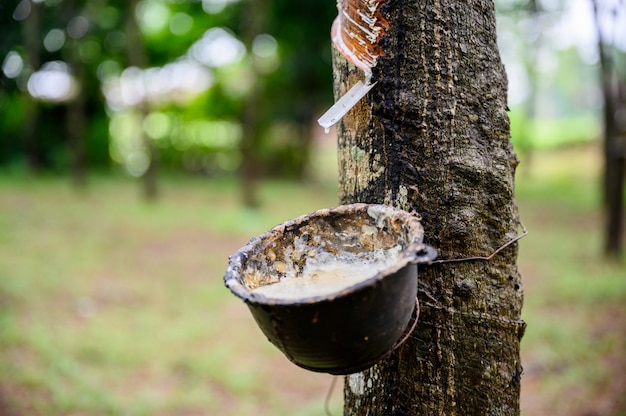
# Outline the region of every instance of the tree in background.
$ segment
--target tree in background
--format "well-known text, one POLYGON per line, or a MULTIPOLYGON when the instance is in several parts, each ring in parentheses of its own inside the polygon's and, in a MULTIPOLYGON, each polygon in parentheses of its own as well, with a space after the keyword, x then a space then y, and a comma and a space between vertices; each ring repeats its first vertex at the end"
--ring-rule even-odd
POLYGON ((4 133, 0 141, 5 151, 0 159, 0 165, 14 166, 23 163, 32 170, 63 171, 71 172, 77 184, 83 183, 88 158, 95 165, 107 165, 109 160, 106 128, 102 130, 104 124, 100 120, 106 116, 95 71, 102 58, 107 55, 106 50, 97 40, 106 29, 97 24, 102 19, 100 3, 80 1, 70 1, 50 3, 24 0, 2 4, 3 17, 2 70, 0 74, 0 106, 3 110, 0 125, 4 133))
POLYGON ((626 18, 626 7, 623 1, 606 1, 592 0, 598 40, 598 51, 600 59, 600 81, 604 104, 603 111, 604 137, 604 170, 603 183, 604 203, 606 215, 605 252, 609 257, 620 257, 623 249, 624 209, 624 192, 626 169, 626 74, 624 70, 625 59, 624 52, 619 50, 617 42, 624 41, 617 36, 626 18))
MULTIPOLYGON (((137 11, 138 0, 129 0, 124 11, 125 18, 126 50, 126 58, 129 67, 144 69, 148 66, 148 57, 137 20, 137 11)), ((152 140, 148 138, 143 128, 139 128, 138 130, 139 141, 143 146, 145 150, 147 158, 147 166, 143 172, 144 186, 144 195, 149 201, 157 198, 157 191, 158 150, 152 140)), ((149 108, 150 102, 146 99, 140 99, 137 104, 136 107, 142 127, 149 112, 149 108)))
POLYGON ((256 159, 251 175, 303 176, 307 162, 312 120, 331 101, 330 49, 326 30, 337 10, 333 2, 300 3, 283 0, 271 1, 262 12, 244 20, 246 10, 254 5, 252 1, 191 1, 139 0, 134 2, 69 0, 38 2, 30 0, 4 2, 0 5, 3 36, 1 43, 0 102, 2 131, 0 165, 17 166, 28 163, 33 168, 73 173, 79 179, 87 167, 108 167, 110 157, 132 175, 150 178, 158 158, 163 168, 213 175, 233 172, 241 166, 243 153, 256 159), (55 97, 32 88, 38 78, 40 88, 53 86, 51 75, 60 77, 73 88, 55 97), (253 146, 248 149, 248 140, 242 140, 242 113, 248 118, 254 112, 258 118, 253 146), (250 27, 258 27, 259 32, 252 37, 250 27), (60 118, 68 121, 64 129, 60 118), (126 23, 135 20, 135 26, 126 23))
POLYGON ((519 117, 516 141, 516 149, 524 162, 524 171, 529 172, 532 162, 533 145, 534 137, 534 130, 532 125, 537 115, 537 100, 539 84, 539 76, 537 68, 539 49, 546 46, 544 28, 546 15, 541 2, 537 0, 522 0, 507 2, 496 2, 498 17, 508 20, 498 27, 506 26, 507 32, 515 34, 516 48, 510 53, 516 56, 519 60, 526 76, 528 87, 522 108, 518 109, 522 115, 519 117))
MULTIPOLYGON (((513 198, 514 174, 517 162, 510 143, 506 77, 496 42, 494 2, 489 0, 443 1, 430 0, 418 2, 368 2, 376 6, 377 29, 386 28, 386 33, 372 49, 382 51, 373 70, 373 81, 377 83, 367 98, 348 113, 339 126, 340 199, 342 203, 384 203, 422 214, 426 241, 437 248, 441 259, 447 260, 487 255, 515 237, 519 222, 513 198)), ((366 371, 348 376, 345 383, 345 415, 519 415, 521 366, 518 347, 525 326, 520 317, 522 302, 521 280, 516 265, 517 248, 510 246, 491 259, 434 264, 420 269, 418 295, 421 311, 417 328, 408 341, 390 356, 366 371)), ((336 95, 342 95, 364 75, 338 54, 335 61, 336 95)), ((359 2, 344 0, 344 4, 358 8, 359 2)))
MULTIPOLYGON (((42 157, 40 154, 40 146, 37 142, 38 129, 40 118, 40 110, 36 101, 31 96, 25 99, 23 135, 22 137, 25 154, 29 169, 34 172, 38 171, 41 167, 42 163, 42 157)), ((26 59, 26 63, 34 70, 38 70, 41 65, 41 45, 37 41, 41 36, 41 5, 36 3, 32 3, 29 11, 22 20, 21 26, 26 59)))

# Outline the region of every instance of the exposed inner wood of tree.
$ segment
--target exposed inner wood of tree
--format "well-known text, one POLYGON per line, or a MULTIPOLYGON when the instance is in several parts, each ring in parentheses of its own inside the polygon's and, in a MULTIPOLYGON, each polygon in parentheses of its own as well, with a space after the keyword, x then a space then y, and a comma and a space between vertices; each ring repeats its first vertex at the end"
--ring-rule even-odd
POLYGON ((368 74, 375 65, 379 56, 383 55, 383 49, 377 44, 390 26, 379 10, 387 0, 338 0, 338 16, 333 25, 331 34, 334 46, 349 61, 368 74))

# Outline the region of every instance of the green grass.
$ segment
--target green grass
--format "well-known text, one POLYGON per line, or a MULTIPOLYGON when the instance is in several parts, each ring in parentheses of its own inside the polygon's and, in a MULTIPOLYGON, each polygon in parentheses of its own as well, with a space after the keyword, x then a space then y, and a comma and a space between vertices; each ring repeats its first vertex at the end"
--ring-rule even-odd
POLYGON ((564 415, 589 413, 621 416, 626 409, 623 397, 623 370, 626 366, 623 352, 626 348, 626 306, 626 262, 605 261, 602 253, 604 232, 601 211, 601 196, 598 190, 600 171, 597 151, 591 147, 575 147, 535 155, 530 173, 519 177, 517 189, 521 215, 531 234, 520 243, 520 267, 523 279, 526 283, 523 317, 529 326, 522 341, 522 347, 528 390, 522 390, 534 395, 540 390, 546 397, 543 409, 534 408, 528 415, 545 414, 564 415), (611 403, 615 406, 610 410, 597 408, 602 401, 611 403), (617 393, 605 386, 621 385, 617 393))
MULTIPOLYGON (((138 183, 121 177, 94 177, 85 195, 77 195, 64 178, 0 177, 0 409, 10 409, 15 415, 183 415, 190 414, 323 416, 323 400, 332 378, 296 368, 266 341, 243 304, 225 289, 221 280, 229 257, 251 237, 283 221, 320 208, 337 205, 335 187, 278 182, 263 183, 260 192, 262 207, 258 210, 242 209, 236 181, 170 177, 163 179, 161 199, 155 203, 143 202, 138 183)), ((528 172, 522 166, 517 189, 521 215, 531 234, 520 242, 520 266, 525 287, 524 318, 529 325, 521 346, 526 373, 522 396, 543 404, 526 415, 567 415, 575 408, 593 409, 595 398, 607 396, 607 385, 619 385, 619 369, 624 369, 624 305, 626 301, 626 272, 623 264, 605 262, 601 256, 602 236, 596 180, 599 166, 589 149, 575 148, 566 151, 536 154, 528 172)), ((333 398, 333 413, 341 415, 341 391, 337 386, 333 398)))
POLYGON ((221 280, 229 256, 251 237, 291 217, 337 203, 334 189, 314 187, 306 189, 294 183, 265 183, 259 191, 263 205, 257 212, 240 207, 236 183, 222 181, 165 179, 161 201, 152 204, 142 201, 137 183, 119 178, 95 178, 86 195, 77 196, 63 179, 8 179, 0 180, 0 314, 0 405, 14 409, 17 414, 120 414, 143 415, 199 413, 208 414, 296 414, 296 408, 321 408, 330 377, 310 374, 287 363, 265 340, 250 318, 244 305, 226 291, 221 280), (268 380, 277 369, 284 379, 282 393, 268 380), (312 389, 310 395, 297 392, 308 387, 312 389), (297 403, 290 403, 293 395, 299 396, 297 403))

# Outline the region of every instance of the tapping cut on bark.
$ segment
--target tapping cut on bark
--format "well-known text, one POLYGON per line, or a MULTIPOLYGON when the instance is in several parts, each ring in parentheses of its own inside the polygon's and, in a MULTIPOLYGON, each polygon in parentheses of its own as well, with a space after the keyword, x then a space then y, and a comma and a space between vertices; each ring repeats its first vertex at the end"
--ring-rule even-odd
POLYGON ((317 121, 327 134, 331 126, 335 124, 367 94, 376 84, 371 82, 372 74, 372 68, 376 66, 377 59, 385 54, 378 43, 389 27, 389 23, 380 12, 380 8, 387 0, 337 0, 338 15, 333 23, 331 31, 332 42, 336 50, 350 62, 365 73, 365 83, 360 81, 355 85, 317 121))
POLYGON ((368 78, 371 74, 371 70, 376 64, 378 57, 385 54, 378 43, 389 27, 389 22, 380 14, 380 8, 387 0, 338 0, 338 15, 333 24, 331 34, 333 45, 347 60, 365 72, 368 78))

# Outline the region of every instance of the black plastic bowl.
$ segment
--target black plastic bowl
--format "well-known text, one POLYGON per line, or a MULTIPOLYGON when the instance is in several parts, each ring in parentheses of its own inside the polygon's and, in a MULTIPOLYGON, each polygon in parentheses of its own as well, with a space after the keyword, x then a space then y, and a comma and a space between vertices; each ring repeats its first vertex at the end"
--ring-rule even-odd
POLYGON ((237 296, 245 301, 258 325, 270 341, 277 347, 295 364, 309 370, 334 374, 349 374, 368 368, 390 352, 406 330, 416 305, 417 283, 417 264, 430 261, 436 257, 435 249, 422 243, 423 231, 419 217, 386 205, 354 204, 314 212, 284 223, 253 239, 230 258, 224 280, 227 287, 237 296), (277 282, 288 274, 298 276, 310 257, 322 253, 340 257, 343 252, 358 255, 375 250, 389 250, 400 250, 394 263, 378 270, 374 276, 331 295, 299 298, 295 300, 275 299, 251 292, 254 288, 277 282))

